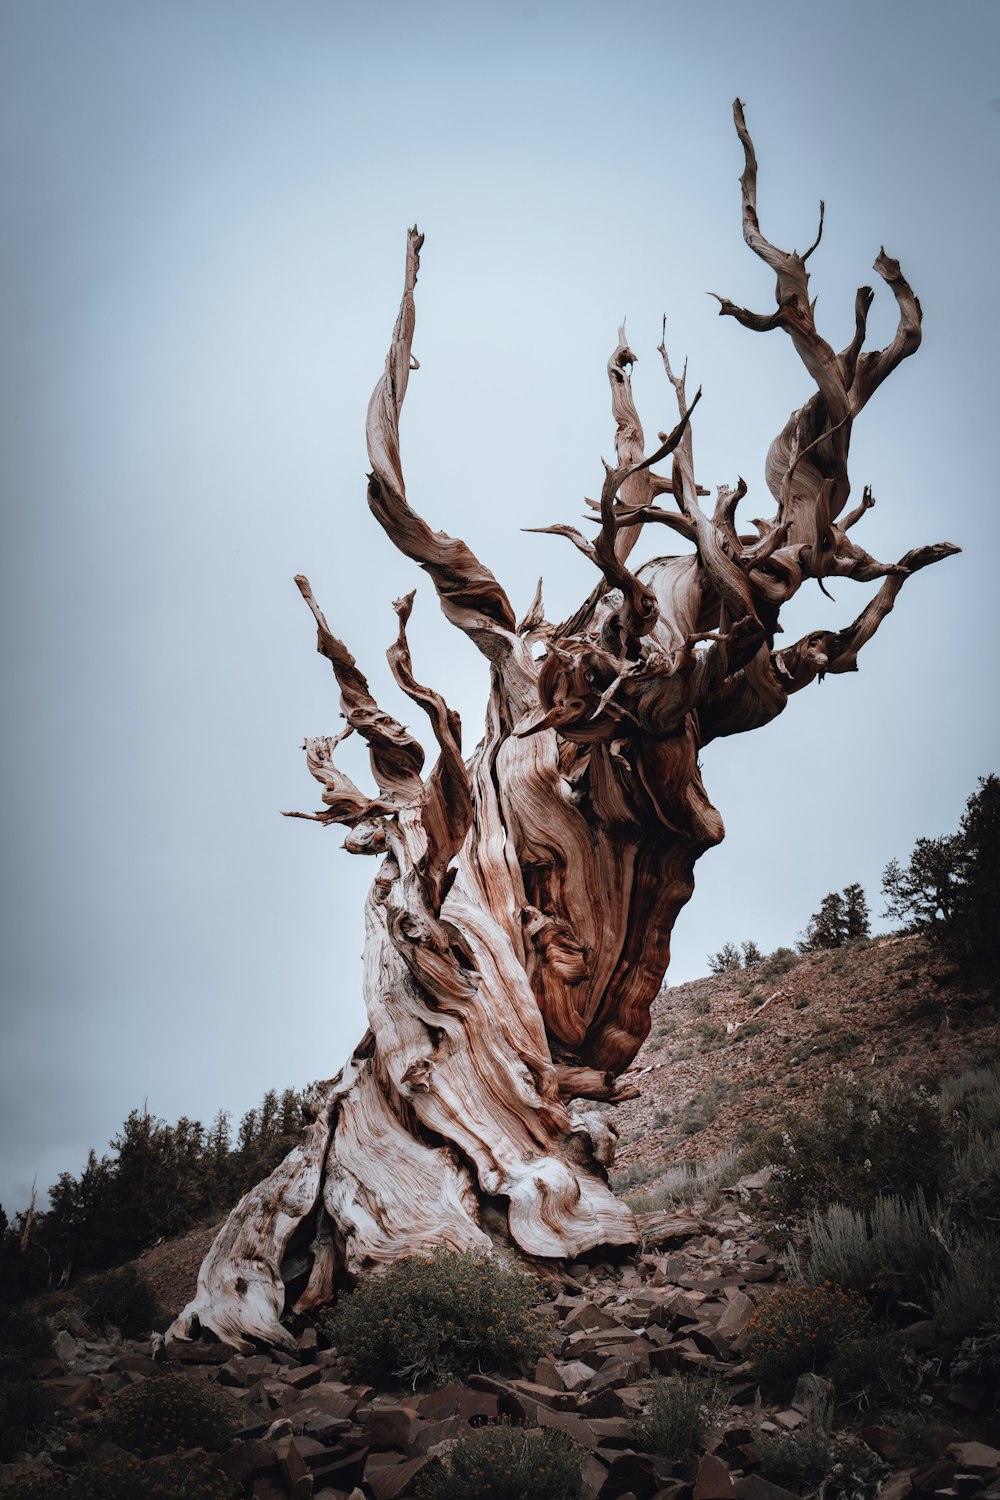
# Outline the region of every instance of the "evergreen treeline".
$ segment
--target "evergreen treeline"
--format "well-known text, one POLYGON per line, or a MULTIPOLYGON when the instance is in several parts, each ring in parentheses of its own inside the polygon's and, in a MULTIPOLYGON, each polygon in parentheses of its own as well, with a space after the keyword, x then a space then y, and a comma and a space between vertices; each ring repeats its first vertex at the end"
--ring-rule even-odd
POLYGON ((259 1106, 244 1113, 233 1142, 228 1114, 220 1111, 209 1129, 183 1116, 172 1127, 145 1110, 133 1110, 110 1143, 110 1154, 99 1157, 93 1149, 79 1178, 64 1171, 51 1191, 49 1210, 18 1215, 13 1225, 0 1207, 0 1298, 16 1299, 77 1276, 123 1264, 157 1242, 222 1217, 246 1191, 268 1174, 298 1141, 304 1123, 307 1093, 290 1089, 267 1092, 259 1106))

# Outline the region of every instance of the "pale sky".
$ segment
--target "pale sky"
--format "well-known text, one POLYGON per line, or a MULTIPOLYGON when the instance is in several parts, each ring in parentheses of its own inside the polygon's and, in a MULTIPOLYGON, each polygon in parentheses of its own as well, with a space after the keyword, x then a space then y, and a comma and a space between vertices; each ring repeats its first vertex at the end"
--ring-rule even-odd
MULTIPOLYGON (((987 568, 995 533, 1000 133, 1000 7, 992 0, 821 5, 709 3, 345 4, 337 0, 6 0, 0 7, 0 129, 4 199, 2 380, 5 837, 1 1201, 10 1213, 106 1143, 133 1106, 209 1120, 221 1106, 239 1115, 265 1091, 332 1075, 361 1035, 362 900, 375 867, 340 850, 341 834, 278 816, 319 806, 299 745, 339 726, 336 690, 292 578, 301 570, 388 708, 413 721, 391 688, 383 653, 396 631, 391 599, 418 586, 411 636, 416 670, 462 712, 468 751, 480 736, 487 676, 475 650, 440 621, 431 585, 385 541, 365 503, 364 415, 398 309, 407 225, 426 231, 402 453, 411 501, 432 524, 464 537, 524 607, 541 573, 550 619, 564 616, 592 586, 593 568, 564 541, 520 529, 579 517, 613 449, 605 364, 625 314, 647 435, 674 421, 656 350, 664 311, 671 353, 705 389, 694 427, 699 481, 751 484, 743 516, 772 513, 762 477, 767 444, 813 388, 784 335, 755 335, 718 316, 708 290, 770 312, 774 278, 741 242, 734 95, 744 98, 760 161, 761 226, 786 250, 812 242, 820 196, 827 201, 825 240, 810 263, 819 327, 839 346, 851 337, 855 287, 876 284, 870 341, 891 337, 893 301, 870 268, 881 244, 900 259, 925 308, 925 342, 877 394, 854 428, 852 477, 879 501, 854 536, 886 561, 921 543, 951 539, 964 553, 911 580, 856 675, 809 688, 767 729, 708 747, 703 775, 729 836, 698 865, 696 895, 677 923, 669 981, 694 978, 726 939, 791 944, 827 891, 861 880, 877 913, 882 868, 922 835, 952 831, 978 776, 997 768, 995 584, 987 568)), ((805 587, 784 619, 788 636, 853 619, 875 586, 805 587)))

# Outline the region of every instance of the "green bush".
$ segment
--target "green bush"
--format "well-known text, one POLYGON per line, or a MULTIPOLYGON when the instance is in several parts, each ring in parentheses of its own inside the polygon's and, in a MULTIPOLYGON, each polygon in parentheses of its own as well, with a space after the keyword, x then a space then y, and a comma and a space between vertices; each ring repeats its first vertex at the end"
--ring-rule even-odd
POLYGON ((913 1369, 897 1337, 890 1333, 874 1330, 862 1336, 847 1338, 835 1350, 829 1366, 829 1375, 841 1403, 853 1402, 860 1406, 899 1404, 912 1394, 915 1384, 913 1369))
POLYGON ((787 947, 780 947, 764 959, 758 970, 759 979, 770 981, 778 978, 794 969, 800 961, 799 956, 791 949, 787 947))
POLYGON ((898 1415, 891 1422, 899 1441, 898 1462, 908 1466, 913 1466, 938 1458, 940 1451, 938 1432, 921 1413, 909 1412, 898 1415))
POLYGON ((665 1170, 657 1187, 651 1192, 630 1197, 628 1202, 633 1211, 638 1213, 660 1211, 703 1200, 713 1203, 718 1200, 722 1190, 735 1184, 744 1171, 742 1159, 737 1152, 730 1149, 708 1163, 688 1161, 665 1170))
POLYGON ((979 1332, 963 1337, 950 1361, 950 1373, 953 1380, 982 1380, 1000 1384, 1000 1297, 997 1297, 990 1317, 980 1325, 979 1332))
POLYGON ((988 1330, 995 1324, 1000 1306, 1000 1236, 988 1230, 967 1230, 957 1241, 952 1250, 948 1267, 934 1295, 934 1314, 939 1333, 947 1343, 955 1343, 988 1330))
POLYGON ((481 1369, 518 1371, 530 1369, 550 1344, 550 1324, 536 1309, 540 1287, 532 1277, 503 1265, 499 1258, 477 1252, 455 1253, 438 1249, 431 1258, 412 1257, 394 1263, 384 1274, 368 1278, 320 1319, 320 1325, 344 1359, 353 1377, 375 1383, 388 1376, 417 1382, 423 1379, 441 1380, 481 1369))
POLYGON ((834 1442, 825 1432, 811 1428, 797 1433, 756 1431, 753 1442, 760 1455, 762 1473, 772 1482, 797 1492, 817 1489, 830 1473, 834 1462, 834 1442))
POLYGON ((676 1376, 654 1376, 643 1416, 635 1422, 634 1433, 637 1442, 641 1447, 671 1460, 683 1461, 701 1450, 709 1428, 726 1404, 726 1399, 717 1386, 706 1380, 676 1376))
POLYGON ((972 1227, 995 1216, 996 1206, 1000 1201, 1000 1128, 985 1133, 973 1128, 965 1134, 955 1149, 947 1176, 944 1194, 949 1214, 956 1222, 972 1227))
POLYGON ((792 1116, 786 1123, 775 1149, 776 1174, 768 1190, 771 1206, 779 1216, 797 1217, 804 1212, 841 1201, 857 1209, 871 1209, 879 1195, 913 1196, 920 1187, 930 1197, 936 1196, 945 1162, 945 1130, 936 1100, 924 1088, 911 1088, 894 1079, 880 1089, 847 1076, 827 1085, 819 1099, 815 1116, 792 1116))
POLYGON ((987 1135, 1000 1129, 1000 1065, 995 1064, 988 1067, 971 1068, 942 1082, 940 1093, 940 1107, 945 1118, 969 1129, 987 1135))
POLYGON ((795 1284, 779 1288, 757 1308, 747 1327, 745 1350, 757 1376, 765 1386, 783 1386, 806 1372, 826 1368, 843 1340, 862 1335, 868 1328, 868 1306, 858 1294, 835 1285, 811 1286, 795 1284))
POLYGON ((87 1465, 68 1472, 57 1470, 18 1479, 4 1494, 4 1500, 231 1500, 235 1490, 221 1473, 206 1462, 174 1456, 144 1462, 132 1455, 122 1453, 92 1466, 87 1465))
POLYGON ((0 1461, 8 1461, 18 1452, 29 1448, 37 1432, 52 1415, 54 1404, 48 1392, 30 1380, 16 1379, 0 1381, 0 1461))
POLYGON ((809 1214, 810 1255, 804 1278, 813 1286, 828 1282, 865 1293, 875 1291, 912 1292, 931 1283, 944 1253, 939 1233, 920 1189, 910 1201, 890 1195, 879 1195, 868 1212, 856 1210, 838 1202, 809 1214))
POLYGON ((217 1389, 180 1374, 168 1373, 129 1387, 117 1394, 102 1414, 98 1424, 99 1436, 141 1458, 149 1458, 197 1447, 215 1449, 222 1448, 243 1419, 242 1409, 237 1402, 217 1389))
POLYGON ((81 1289, 81 1301, 84 1306, 84 1320, 95 1328, 116 1327, 125 1337, 142 1338, 155 1329, 164 1329, 167 1320, 150 1285, 134 1266, 127 1266, 87 1282, 81 1289))
POLYGON ((833 1438, 818 1429, 798 1429, 795 1434, 759 1433, 754 1440, 761 1455, 762 1469, 767 1478, 798 1493, 818 1492, 827 1496, 861 1496, 880 1469, 885 1470, 876 1454, 861 1441, 851 1438, 833 1438))
POLYGON ((0 1377, 14 1377, 26 1368, 32 1360, 50 1357, 53 1353, 53 1336, 48 1324, 25 1307, 0 1305, 0 1377))
POLYGON ((417 1493, 420 1500, 569 1500, 578 1495, 582 1453, 564 1433, 550 1429, 537 1434, 503 1423, 481 1427, 455 1444, 440 1467, 431 1470, 421 1479, 417 1493))

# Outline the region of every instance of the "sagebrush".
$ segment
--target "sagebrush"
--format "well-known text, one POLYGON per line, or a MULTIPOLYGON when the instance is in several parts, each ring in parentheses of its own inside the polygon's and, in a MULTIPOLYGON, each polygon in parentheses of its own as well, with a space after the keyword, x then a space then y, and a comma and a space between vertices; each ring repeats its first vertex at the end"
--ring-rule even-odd
POLYGON ((534 1278, 504 1265, 497 1257, 477 1252, 457 1253, 439 1250, 430 1257, 410 1257, 394 1263, 384 1274, 368 1278, 320 1318, 320 1326, 339 1351, 353 1378, 375 1383, 388 1377, 418 1384, 421 1380, 442 1380, 481 1369, 514 1372, 530 1369, 550 1344, 551 1326, 537 1307, 541 1290, 534 1278))

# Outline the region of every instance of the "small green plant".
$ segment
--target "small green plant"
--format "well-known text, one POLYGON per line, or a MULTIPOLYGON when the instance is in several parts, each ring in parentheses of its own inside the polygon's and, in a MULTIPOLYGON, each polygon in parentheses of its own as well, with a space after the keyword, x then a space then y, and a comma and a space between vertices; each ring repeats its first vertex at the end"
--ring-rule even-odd
POLYGON ((97 1429, 101 1437, 132 1454, 145 1459, 196 1447, 212 1450, 223 1446, 242 1421, 242 1409, 234 1400, 217 1389, 180 1374, 168 1373, 127 1388, 117 1395, 101 1415, 97 1429))
POLYGON ((474 1252, 459 1254, 438 1249, 431 1258, 413 1257, 395 1262, 384 1274, 368 1278, 321 1319, 321 1327, 337 1348, 354 1378, 375 1382, 388 1376, 418 1383, 422 1379, 440 1380, 480 1369, 519 1371, 532 1367, 550 1343, 550 1326, 535 1305, 540 1297, 537 1281, 517 1269, 508 1268, 495 1256, 474 1252))
POLYGON ((53 1413, 54 1404, 48 1392, 27 1378, 0 1381, 0 1461, 8 1461, 17 1453, 32 1446, 40 1430, 53 1413))
POLYGON ((232 1500, 235 1488, 208 1462, 174 1456, 143 1462, 131 1454, 120 1453, 97 1464, 80 1466, 72 1471, 52 1470, 18 1479, 4 1494, 4 1500, 232 1500))
POLYGON ((868 1306, 857 1293, 829 1284, 813 1287, 799 1283, 779 1288, 759 1306, 748 1324, 745 1349, 757 1376, 766 1387, 782 1387, 802 1373, 827 1368, 842 1340, 862 1335, 868 1325, 868 1306))
POLYGON ((503 1422, 481 1427, 455 1444, 439 1467, 432 1469, 421 1479, 417 1493, 420 1500, 569 1500, 578 1495, 582 1453, 566 1434, 552 1429, 535 1434, 503 1422))
POLYGON ((140 1338, 148 1335, 155 1329, 163 1330, 167 1321, 150 1285, 134 1266, 126 1266, 93 1279, 81 1289, 81 1300, 85 1308, 84 1320, 96 1328, 116 1327, 125 1337, 140 1338))
POLYGON ((670 1460, 682 1461, 691 1457, 701 1449, 710 1428, 726 1405, 726 1397, 715 1384, 703 1379, 674 1376, 655 1376, 651 1384, 649 1397, 642 1417, 635 1422, 634 1435, 639 1446, 670 1460))

